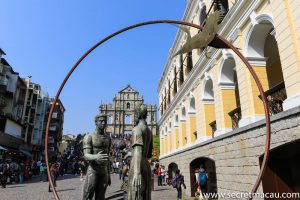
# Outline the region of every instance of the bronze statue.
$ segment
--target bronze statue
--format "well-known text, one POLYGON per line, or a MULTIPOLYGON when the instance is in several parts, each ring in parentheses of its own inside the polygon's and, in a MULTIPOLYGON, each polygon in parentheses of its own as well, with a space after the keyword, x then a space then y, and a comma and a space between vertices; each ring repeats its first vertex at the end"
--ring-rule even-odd
POLYGON ((152 141, 152 134, 146 123, 147 113, 147 109, 145 105, 142 104, 137 106, 135 110, 135 126, 132 131, 132 156, 129 174, 128 196, 128 200, 151 200, 151 169, 148 160, 152 155, 152 150, 153 146, 152 141))
POLYGON ((105 130, 107 122, 107 116, 103 114, 95 116, 95 121, 97 128, 96 132, 89 134, 84 137, 83 142, 84 158, 89 164, 86 175, 83 191, 83 200, 92 200, 95 194, 95 200, 105 200, 105 194, 107 186, 111 184, 110 173, 110 166, 109 153, 111 145, 111 140, 109 136, 106 136, 105 130))
POLYGON ((204 29, 192 37, 191 38, 190 30, 187 28, 182 26, 178 27, 187 34, 187 39, 183 46, 172 56, 173 58, 178 55, 181 54, 190 52, 194 49, 200 49, 200 51, 203 51, 213 40, 214 39, 219 27, 218 26, 218 22, 220 21, 221 17, 222 16, 220 11, 215 11, 214 13, 210 14, 207 18, 206 23, 203 28, 204 29))

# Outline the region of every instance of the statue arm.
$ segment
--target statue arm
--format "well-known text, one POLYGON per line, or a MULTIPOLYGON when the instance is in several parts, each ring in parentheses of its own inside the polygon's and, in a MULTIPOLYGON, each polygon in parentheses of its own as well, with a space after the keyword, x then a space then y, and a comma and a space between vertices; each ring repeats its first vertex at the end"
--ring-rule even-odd
POLYGON ((142 150, 143 144, 142 131, 137 128, 135 129, 133 129, 133 142, 132 146, 133 150, 132 152, 133 172, 133 180, 131 184, 132 184, 133 188, 137 191, 141 188, 142 184, 141 166, 142 156, 142 150))
POLYGON ((87 161, 92 161, 96 160, 96 156, 91 153, 92 147, 92 139, 90 135, 86 135, 83 140, 83 147, 84 159, 87 161))
POLYGON ((92 154, 92 139, 90 135, 86 135, 84 138, 83 142, 84 158, 85 160, 91 162, 89 161, 94 161, 99 162, 106 161, 108 158, 107 154, 102 154, 103 151, 101 151, 97 154, 92 154))
POLYGON ((133 149, 133 153, 132 157, 134 164, 134 173, 140 174, 141 172, 141 168, 142 152, 142 146, 138 145, 136 145, 133 149))
POLYGON ((91 149, 84 149, 84 159, 87 161, 94 161, 98 158, 97 157, 96 158, 97 154, 93 155, 95 154, 91 154, 91 149))

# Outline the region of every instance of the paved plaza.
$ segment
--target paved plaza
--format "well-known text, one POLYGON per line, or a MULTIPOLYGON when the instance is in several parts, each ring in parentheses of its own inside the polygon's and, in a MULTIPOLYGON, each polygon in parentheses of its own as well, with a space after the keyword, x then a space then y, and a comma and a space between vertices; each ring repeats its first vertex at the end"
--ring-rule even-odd
MULTIPOLYGON (((40 177, 34 177, 29 183, 21 184, 17 184, 7 185, 7 188, 4 189, 0 188, 0 199, 3 200, 49 200, 54 199, 52 193, 48 193, 48 182, 44 182, 46 179, 46 177, 42 177, 44 181, 40 182, 40 177)), ((71 175, 67 175, 63 177, 59 177, 57 184, 58 185, 57 189, 59 196, 61 200, 80 200, 82 195, 83 180, 81 182, 78 176, 71 175)), ((176 200, 176 190, 169 186, 162 186, 160 187, 155 187, 155 191, 152 192, 152 199, 157 200, 176 200)), ((121 182, 119 180, 117 175, 114 174, 111 176, 112 180, 112 186, 108 188, 106 195, 106 200, 120 200, 124 199, 123 193, 120 189, 121 182)), ((157 182, 154 183, 157 185, 157 182)))

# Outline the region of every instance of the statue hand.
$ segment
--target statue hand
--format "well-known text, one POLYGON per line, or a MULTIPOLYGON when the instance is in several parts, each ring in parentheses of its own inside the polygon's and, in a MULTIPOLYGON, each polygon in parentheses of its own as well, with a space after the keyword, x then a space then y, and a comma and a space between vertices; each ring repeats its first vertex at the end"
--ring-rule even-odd
POLYGON ((133 188, 135 188, 136 191, 139 191, 141 188, 142 184, 142 180, 141 173, 134 173, 133 178, 132 184, 133 188))
POLYGON ((108 156, 105 152, 104 155, 102 152, 104 151, 101 151, 97 153, 96 156, 96 160, 95 158, 96 162, 100 163, 108 160, 108 156))

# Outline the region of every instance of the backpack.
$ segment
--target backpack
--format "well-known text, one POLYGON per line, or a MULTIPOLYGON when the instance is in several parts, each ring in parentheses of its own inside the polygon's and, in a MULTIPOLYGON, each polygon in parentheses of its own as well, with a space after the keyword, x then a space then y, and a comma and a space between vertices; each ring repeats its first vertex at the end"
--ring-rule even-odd
POLYGON ((199 183, 201 186, 206 185, 207 181, 207 177, 205 171, 201 171, 203 172, 199 172, 199 178, 198 176, 199 180, 199 183))

